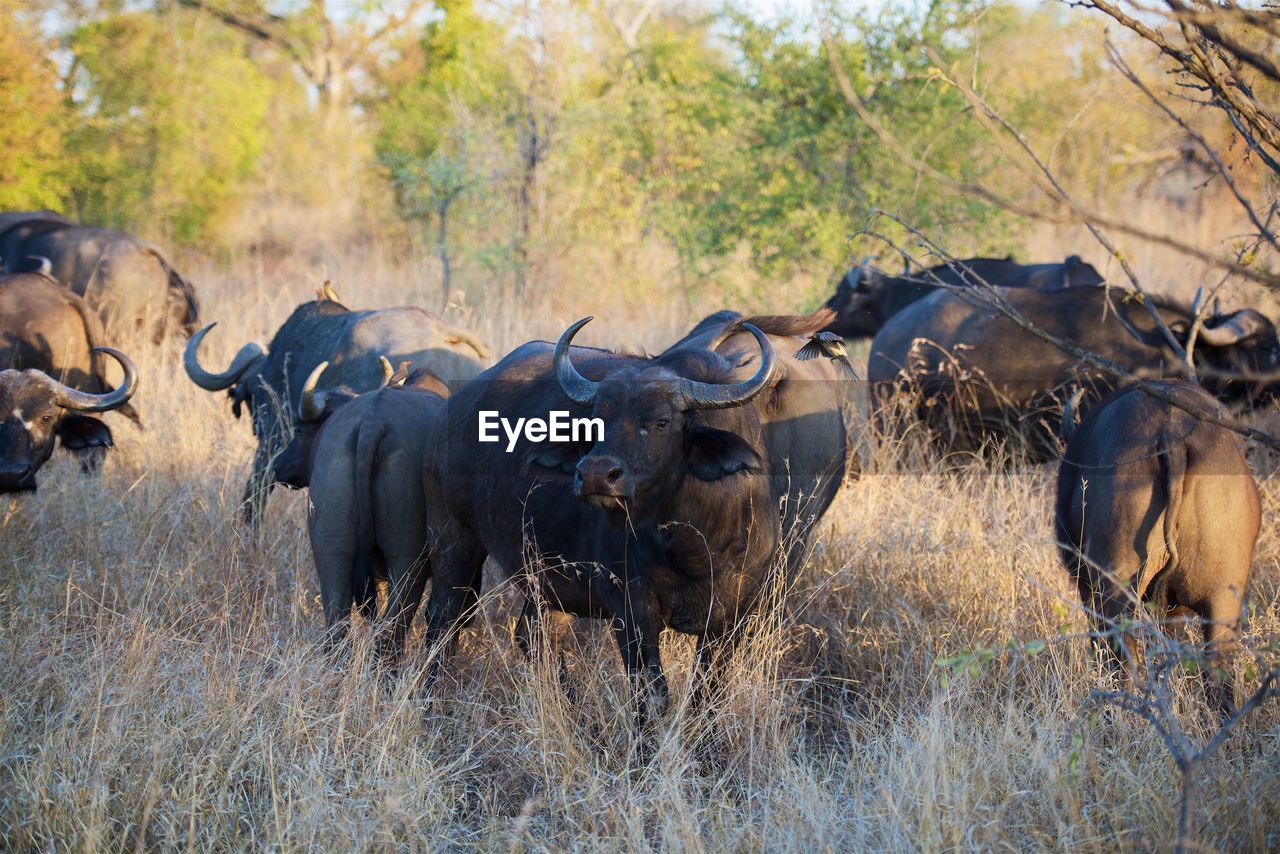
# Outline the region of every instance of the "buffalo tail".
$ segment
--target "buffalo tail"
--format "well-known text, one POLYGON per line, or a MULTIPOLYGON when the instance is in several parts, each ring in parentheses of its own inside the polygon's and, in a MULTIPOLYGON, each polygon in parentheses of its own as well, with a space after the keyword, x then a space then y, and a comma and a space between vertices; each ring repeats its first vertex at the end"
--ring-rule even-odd
POLYGON ((375 582, 373 570, 373 553, 376 546, 373 533, 373 480, 377 463, 378 448, 385 433, 385 425, 376 422, 373 426, 360 428, 356 442, 354 471, 355 483, 356 545, 352 569, 351 588, 362 610, 368 607, 375 582))

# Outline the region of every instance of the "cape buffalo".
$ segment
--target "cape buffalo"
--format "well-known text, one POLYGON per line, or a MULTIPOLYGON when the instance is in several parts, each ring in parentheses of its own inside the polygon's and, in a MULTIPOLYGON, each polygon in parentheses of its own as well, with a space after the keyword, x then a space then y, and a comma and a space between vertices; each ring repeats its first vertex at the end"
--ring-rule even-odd
POLYGON ((236 418, 247 403, 258 444, 244 498, 244 519, 251 526, 257 522, 274 481, 273 459, 287 445, 292 433, 292 413, 297 411, 305 379, 324 360, 330 364, 319 381, 322 388, 345 386, 357 393, 377 389, 383 377, 380 359, 384 355, 395 361, 407 360, 438 375, 447 383, 462 383, 480 372, 489 353, 471 334, 449 327, 432 313, 411 306, 368 311, 352 311, 334 299, 326 297, 299 305, 275 334, 267 351, 254 342, 241 347, 227 371, 211 373, 200 366, 197 351, 213 323, 197 332, 185 347, 184 363, 188 376, 200 387, 210 391, 228 390, 236 418))
POLYGON ((137 389, 136 367, 124 353, 109 347, 99 347, 98 351, 108 354, 119 362, 124 372, 124 379, 119 388, 102 394, 91 393, 68 387, 38 369, 0 371, 0 485, 0 492, 34 491, 37 487, 36 474, 53 452, 56 437, 69 450, 79 453, 112 446, 111 432, 101 421, 82 414, 109 411, 123 406, 137 389))
POLYGON ((25 219, 0 232, 0 259, 9 273, 34 270, 33 258, 48 258, 51 274, 56 280, 86 300, 101 315, 108 331, 116 338, 148 329, 156 340, 179 329, 190 335, 198 325, 199 306, 193 287, 175 271, 158 248, 122 231, 75 224, 56 216, 52 218, 25 219))
MULTIPOLYGON (((328 362, 322 362, 308 378, 300 394, 299 410, 295 415, 293 437, 276 458, 274 467, 276 482, 291 489, 303 489, 308 487, 315 462, 316 441, 329 416, 348 403, 361 396, 346 386, 317 390, 318 381, 328 367, 328 362)), ((397 371, 384 356, 380 361, 383 368, 383 381, 375 391, 392 387, 430 392, 446 399, 450 394, 448 386, 431 372, 424 370, 408 371, 409 362, 403 362, 397 371)))
POLYGON ((428 459, 428 507, 433 509, 433 584, 429 604, 428 641, 444 639, 478 595, 483 561, 488 554, 508 577, 524 571, 531 596, 568 615, 609 618, 644 712, 665 709, 667 689, 657 646, 663 626, 699 636, 699 662, 706 671, 716 650, 729 645, 766 584, 777 546, 779 518, 772 501, 759 407, 751 402, 769 389, 776 363, 773 345, 763 332, 748 325, 763 355, 752 377, 738 382, 732 363, 705 348, 681 348, 650 359, 569 346, 588 318, 571 325, 554 348, 545 342, 526 343, 453 395, 446 408, 447 424, 428 459), (556 435, 546 429, 526 429, 513 443, 477 441, 479 419, 492 410, 506 419, 553 419, 556 412, 591 413, 603 430, 592 437, 556 435))
MULTIPOLYGON (((98 394, 110 391, 99 349, 105 338, 100 319, 82 299, 41 274, 0 275, 0 369, 33 369, 41 371, 77 390, 98 394)), ((138 415, 130 403, 126 402, 117 409, 122 414, 138 422, 138 415)))
MULTIPOLYGON (((873 408, 882 427, 886 425, 900 390, 913 405, 910 416, 926 424, 943 448, 964 452, 978 451, 989 439, 1013 439, 1023 445, 1029 459, 1040 462, 1055 457, 1059 448, 1055 435, 1063 403, 1075 386, 1089 388, 1085 409, 1114 386, 1115 380, 1022 328, 1004 314, 959 293, 939 292, 913 305, 890 320, 872 342, 867 365, 873 408)), ((1177 373, 1177 365, 1167 341, 1137 294, 1118 288, 1095 287, 1048 292, 1004 288, 999 292, 1018 313, 1040 329, 1103 357, 1128 372, 1159 376, 1177 373)), ((1197 364, 1204 373, 1266 373, 1280 364, 1280 342, 1273 322, 1250 308, 1213 316, 1206 318, 1194 349, 1197 364)), ((1275 387, 1207 378, 1203 384, 1223 400, 1257 402, 1274 396, 1275 387)), ((1179 342, 1185 343, 1193 315, 1188 309, 1160 298, 1149 297, 1179 342)))
MULTIPOLYGON (((24 222, 35 220, 71 224, 71 222, 52 210, 46 210, 19 212, 0 212, 0 241, 9 229, 24 222)), ((0 264, 4 261, 4 256, 0 253, 0 264)))
POLYGON ((758 316, 746 318, 727 310, 708 316, 667 352, 696 347, 713 350, 726 357, 743 380, 755 369, 758 349, 745 327, 750 324, 769 335, 777 355, 773 380, 759 407, 769 461, 774 500, 781 511, 781 531, 792 567, 797 567, 806 550, 810 533, 831 505, 847 473, 857 477, 859 460, 850 450, 842 403, 850 397, 851 372, 829 359, 802 360, 795 356, 811 335, 829 325, 833 315, 829 309, 805 316, 758 316))
POLYGON ((376 584, 380 579, 387 583, 386 615, 393 627, 379 650, 389 664, 397 660, 430 573, 426 563, 427 517, 423 479, 424 458, 449 391, 446 385, 428 372, 418 370, 405 386, 394 385, 356 396, 346 387, 318 392, 315 385, 327 366, 323 363, 311 374, 301 393, 298 431, 281 458, 295 472, 294 485, 310 485, 308 527, 330 641, 340 640, 355 601, 367 622, 376 617, 376 584))
MULTIPOLYGON (((1237 434, 1148 394, 1139 386, 1114 391, 1076 431, 1070 405, 1062 423, 1068 444, 1058 476, 1055 525, 1062 558, 1100 631, 1121 629, 1120 621, 1136 618, 1141 604, 1153 607, 1158 615, 1196 614, 1200 617, 1214 674, 1204 673, 1206 697, 1226 718, 1234 711, 1235 697, 1229 664, 1260 523, 1260 499, 1237 434)), ((1183 381, 1151 384, 1193 410, 1224 418, 1227 413, 1207 392, 1183 381)), ((1109 660, 1117 667, 1123 653, 1126 675, 1132 680, 1138 649, 1126 632, 1124 650, 1113 640, 1109 660)))
POLYGON ((826 303, 826 307, 836 312, 836 318, 826 329, 845 338, 870 337, 876 335, 889 319, 910 305, 938 291, 940 284, 955 287, 983 282, 996 287, 1015 287, 1039 290, 1057 290, 1074 287, 1091 287, 1102 283, 1103 279, 1095 268, 1073 254, 1063 262, 1027 265, 1020 264, 1009 258, 973 258, 940 264, 926 270, 897 277, 885 275, 866 264, 852 267, 839 282, 836 292, 826 303))

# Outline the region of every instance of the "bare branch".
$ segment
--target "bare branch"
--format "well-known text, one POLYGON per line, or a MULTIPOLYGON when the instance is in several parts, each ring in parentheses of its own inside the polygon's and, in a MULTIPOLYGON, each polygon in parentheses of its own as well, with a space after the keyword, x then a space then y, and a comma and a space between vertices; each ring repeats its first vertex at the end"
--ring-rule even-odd
POLYGON ((911 154, 870 110, 854 88, 838 58, 838 53, 830 35, 824 28, 822 35, 831 69, 843 98, 873 133, 905 163, 940 184, 1018 215, 1044 222, 1063 225, 1088 223, 1168 248, 1183 255, 1194 258, 1218 269, 1225 270, 1273 289, 1280 290, 1280 276, 1263 270, 1257 270, 1169 236, 1152 232, 1127 222, 1081 208, 1073 209, 1069 215, 1056 214, 1034 208, 1006 198, 979 184, 955 179, 911 154))
POLYGON ((1275 669, 1264 675, 1259 687, 1199 752, 1193 761, 1198 764, 1213 755, 1230 736, 1241 722, 1273 696, 1280 696, 1280 669, 1275 669))
POLYGON ((1233 56, 1248 64, 1274 81, 1280 82, 1280 67, 1266 57, 1242 45, 1237 41, 1222 33, 1212 15, 1202 13, 1193 17, 1184 14, 1190 11, 1180 0, 1166 0, 1169 6, 1183 23, 1193 26, 1208 39, 1233 56))
MULTIPOLYGON (((926 46, 926 53, 942 75, 963 94, 967 101, 976 107, 975 115, 995 140, 1003 146, 1003 138, 999 132, 1001 128, 1016 141, 1020 149, 1036 166, 1043 177, 1033 176, 1046 194, 1077 212, 1083 212, 1082 208, 1068 193, 1045 163, 1039 157, 1024 136, 1005 119, 967 83, 943 70, 944 61, 934 47, 926 46)), ((1183 363, 1187 377, 1195 380, 1195 366, 1191 356, 1173 334, 1151 300, 1142 301, 1167 343, 1183 363)), ((1112 241, 1093 223, 1085 219, 1085 226, 1094 237, 1120 265, 1135 290, 1145 296, 1146 292, 1136 273, 1112 241)))
POLYGON ((1268 122, 1265 113, 1260 113, 1255 104, 1241 95, 1234 81, 1227 80, 1215 69, 1213 60, 1196 44, 1194 33, 1199 31, 1183 21, 1180 25, 1187 44, 1182 48, 1176 47, 1159 31, 1129 15, 1108 0, 1084 0, 1079 3, 1072 3, 1101 11, 1156 47, 1179 64, 1184 71, 1206 84, 1224 104, 1239 113, 1241 118, 1253 128, 1255 134, 1274 150, 1280 150, 1280 138, 1275 120, 1268 122))
POLYGON ((1125 61, 1108 37, 1104 43, 1109 58, 1115 67, 1174 123, 1193 140, 1197 143, 1214 164, 1219 174, 1261 235, 1276 248, 1280 249, 1275 236, 1258 218, 1253 206, 1243 195, 1215 150, 1200 133, 1195 130, 1183 119, 1175 113, 1147 87, 1125 61))
MULTIPOLYGON (((1259 443, 1273 450, 1280 451, 1280 440, 1267 433, 1242 424, 1234 419, 1222 418, 1212 411, 1204 410, 1169 393, 1159 384, 1129 372, 1115 363, 1073 343, 1050 333, 1023 317, 994 286, 974 274, 973 278, 979 287, 956 287, 947 285, 940 280, 936 283, 985 307, 993 308, 1006 316, 1024 331, 1050 344, 1118 380, 1141 387, 1148 395, 1188 413, 1201 420, 1215 424, 1259 443)), ((874 212, 899 224, 925 243, 940 257, 955 260, 916 228, 890 212, 879 210, 874 212)), ((883 236, 867 232, 899 251, 903 251, 883 236)))
POLYGON ((307 64, 309 50, 305 50, 284 32, 283 19, 276 16, 269 16, 257 20, 248 18, 204 0, 177 0, 181 5, 204 12, 216 18, 225 24, 263 42, 278 48, 283 51, 301 67, 307 64))
POLYGON ((389 16, 382 26, 356 39, 353 47, 343 64, 350 69, 365 59, 374 47, 406 26, 422 11, 432 5, 431 0, 411 0, 401 13, 389 16))
POLYGON ((610 23, 618 34, 624 46, 628 51, 635 50, 638 44, 639 33, 658 6, 658 0, 646 0, 629 20, 624 20, 617 8, 611 10, 608 17, 610 23))

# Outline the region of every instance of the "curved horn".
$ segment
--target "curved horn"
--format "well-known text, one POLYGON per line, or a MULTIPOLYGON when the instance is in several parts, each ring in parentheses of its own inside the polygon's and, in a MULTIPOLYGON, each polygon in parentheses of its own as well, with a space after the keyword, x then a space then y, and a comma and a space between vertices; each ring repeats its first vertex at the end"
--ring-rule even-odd
POLYGON ((1070 443, 1076 432, 1078 424, 1078 408, 1085 392, 1084 387, 1079 387, 1068 400, 1064 407, 1061 419, 1059 432, 1064 441, 1070 443))
POLYGON ((220 391, 231 387, 247 372, 255 361, 266 355, 260 345, 252 342, 243 346, 233 360, 230 367, 224 373, 211 373, 201 367, 198 360, 198 350, 204 337, 216 324, 216 322, 204 327, 193 335, 184 349, 183 360, 186 372, 191 380, 200 388, 210 391, 220 391))
POLYGON ((136 365, 126 354, 112 347, 101 346, 93 348, 95 352, 105 353, 115 359, 124 371, 124 380, 116 389, 102 394, 89 393, 70 388, 55 380, 51 380, 55 388, 55 401, 60 407, 71 410, 86 412, 103 412, 119 408, 125 404, 137 390, 138 379, 136 365))
POLYGON ((27 260, 39 261, 39 268, 37 272, 40 275, 47 278, 52 278, 52 263, 50 259, 44 256, 34 255, 28 255, 27 260))
POLYGON ((384 355, 380 355, 379 358, 383 373, 382 379, 378 388, 380 390, 386 388, 390 383, 395 374, 395 368, 391 363, 384 355))
POLYGON ((675 391, 684 398, 684 409, 690 410, 723 409, 745 404, 765 390, 770 384, 776 364, 776 355, 770 339, 753 324, 743 322, 742 327, 753 335, 760 347, 762 356, 760 366, 753 377, 743 382, 726 385, 704 383, 691 380, 680 380, 675 391))
POLYGON ((1229 346, 1255 334, 1267 331, 1267 322, 1255 312, 1243 310, 1231 315, 1221 323, 1211 327, 1207 325, 1203 326, 1199 335, 1200 340, 1211 346, 1229 346))
POLYGON ((319 420, 324 411, 326 394, 322 391, 317 392, 315 388, 320 377, 328 366, 329 362, 324 360, 311 373, 305 382, 300 394, 299 411, 300 420, 305 423, 309 423, 319 420))
POLYGON ((861 278, 862 268, 860 265, 851 265, 840 278, 837 284, 837 290, 842 291, 847 290, 856 292, 859 279, 861 278))
POLYGON ((579 320, 568 328, 561 336, 556 345, 553 357, 553 363, 557 377, 564 392, 576 403, 585 407, 593 406, 599 384, 583 377, 572 364, 568 352, 572 339, 581 328, 594 319, 592 315, 579 320))

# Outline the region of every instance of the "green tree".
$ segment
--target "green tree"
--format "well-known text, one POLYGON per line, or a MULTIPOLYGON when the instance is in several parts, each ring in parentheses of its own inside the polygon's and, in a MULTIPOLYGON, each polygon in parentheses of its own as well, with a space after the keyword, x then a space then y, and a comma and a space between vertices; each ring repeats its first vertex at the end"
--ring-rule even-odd
MULTIPOLYGON (((915 226, 936 235, 947 231, 951 245, 979 251, 999 244, 1004 236, 1000 214, 992 208, 922 185, 917 176, 858 122, 839 95, 814 23, 789 20, 764 25, 737 13, 730 16, 731 40, 739 55, 736 101, 743 106, 735 157, 709 162, 712 183, 722 189, 705 209, 701 230, 705 252, 724 252, 737 240, 748 243, 756 267, 773 278, 807 268, 832 269, 849 261, 849 238, 877 208, 906 213, 915 226)), ((920 44, 941 45, 955 56, 965 50, 969 11, 964 7, 939 2, 921 16, 890 9, 877 16, 826 22, 839 36, 834 40, 843 62, 882 119, 925 145, 961 175, 983 175, 996 166, 978 142, 979 131, 958 120, 967 109, 960 95, 934 82, 920 44)))
MULTIPOLYGON (((1005 247, 1008 223, 994 209, 923 182, 856 119, 836 87, 815 20, 762 23, 736 12, 708 13, 691 4, 558 4, 554 33, 511 5, 477 8, 467 0, 441 3, 442 16, 382 69, 370 108, 377 121, 377 147, 407 217, 427 223, 467 255, 516 272, 516 284, 535 256, 580 256, 594 246, 637 257, 658 239, 674 250, 686 293, 717 279, 738 289, 721 271, 742 271, 737 259, 746 255, 761 284, 827 273, 849 261, 851 237, 878 207, 906 213, 914 224, 963 252, 1005 247)), ((910 15, 901 10, 831 22, 842 61, 883 121, 924 143, 959 174, 982 178, 1000 165, 979 130, 964 120, 963 96, 937 81, 921 44, 943 45, 948 55, 961 56, 975 43, 968 0, 953 0, 910 15)))
POLYGON ((53 65, 42 52, 43 40, 34 28, 25 26, 18 18, 9 0, 0 0, 0 115, 4 116, 0 124, 0 209, 27 209, 60 206, 68 190, 68 164, 62 140, 67 118, 53 65))
POLYGON ((246 55, 241 37, 189 11, 175 10, 159 14, 141 11, 113 15, 80 28, 70 40, 78 64, 77 79, 82 119, 70 142, 83 178, 71 194, 78 212, 85 220, 122 225, 165 222, 176 239, 190 241, 206 235, 234 204, 246 178, 251 175, 263 143, 263 123, 270 96, 269 81, 246 55))
POLYGON ((442 16, 424 28, 419 39, 402 47, 399 59, 382 70, 375 95, 368 100, 378 124, 375 147, 392 180, 403 215, 430 227, 446 279, 452 275, 453 242, 461 244, 466 255, 502 277, 510 276, 515 293, 523 293, 532 263, 531 253, 540 214, 533 196, 548 156, 550 129, 559 106, 548 101, 537 67, 545 58, 530 64, 531 48, 513 35, 517 18, 500 19, 481 14, 470 0, 446 0, 438 4, 442 16), (476 188, 471 207, 457 205, 469 188, 476 188), (450 217, 467 232, 451 228, 450 217))

